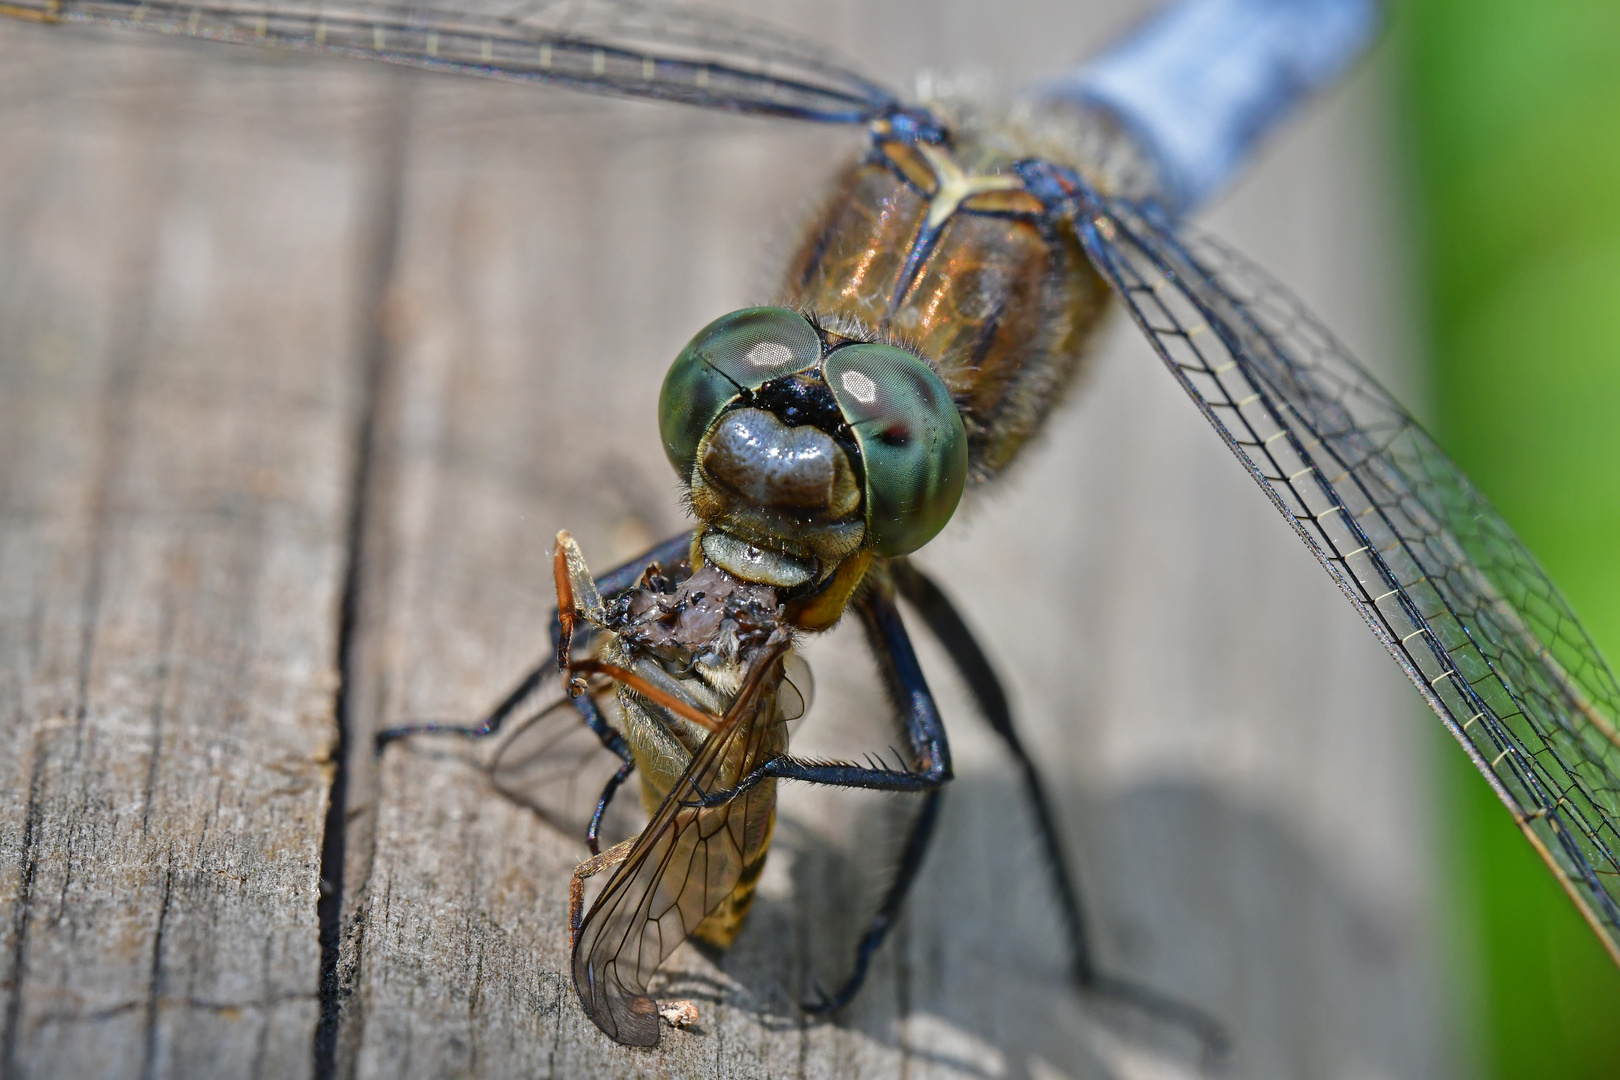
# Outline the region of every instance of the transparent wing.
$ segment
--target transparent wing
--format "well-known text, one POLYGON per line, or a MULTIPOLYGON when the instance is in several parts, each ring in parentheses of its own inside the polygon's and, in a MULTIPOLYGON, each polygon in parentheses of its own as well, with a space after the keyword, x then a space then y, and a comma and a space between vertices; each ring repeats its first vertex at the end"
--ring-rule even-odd
POLYGON ((1501 517, 1424 431, 1300 303, 1267 275, 1216 241, 1171 227, 1158 212, 1088 195, 1076 220, 1082 242, 1174 375, 1377 634, 1490 783, 1620 964, 1620 762, 1620 691, 1610 670, 1558 591, 1501 517))
POLYGON ((485 77, 555 83, 593 92, 672 101, 714 108, 832 122, 865 122, 886 111, 897 99, 815 46, 739 15, 633 0, 434 0, 430 3, 390 3, 379 0, 88 0, 0 0, 0 14, 37 21, 108 24, 213 40, 308 49, 485 77))
MULTIPOLYGON (((493 785, 509 799, 530 808, 570 838, 583 840, 601 794, 622 763, 586 724, 566 696, 516 725, 488 764, 493 785)), ((633 789, 621 789, 604 818, 600 832, 606 845, 638 831, 645 819, 633 789)))
POLYGON ((763 657, 717 731, 710 735, 585 916, 574 946, 573 965, 575 985, 588 1016, 616 1042, 650 1047, 660 1040, 656 1004, 647 994, 648 983, 659 965, 737 887, 747 853, 768 838, 774 815, 774 781, 768 781, 717 807, 702 808, 692 805, 706 793, 733 786, 760 761, 769 729, 759 708, 761 676, 781 659, 786 644, 763 657))

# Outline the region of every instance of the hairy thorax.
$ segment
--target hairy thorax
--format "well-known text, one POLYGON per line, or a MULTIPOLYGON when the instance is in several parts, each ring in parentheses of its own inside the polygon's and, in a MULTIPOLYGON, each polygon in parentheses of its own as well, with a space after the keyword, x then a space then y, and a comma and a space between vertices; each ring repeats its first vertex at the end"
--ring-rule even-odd
POLYGON ((968 435, 971 482, 985 481, 1007 467, 1072 385, 1107 306, 1108 289, 1086 258, 1071 227, 1025 188, 1013 166, 1033 157, 1073 167, 1096 153, 1086 147, 1081 116, 1024 114, 987 123, 971 112, 951 112, 954 141, 947 147, 878 139, 838 175, 819 213, 812 218, 787 266, 780 292, 783 303, 899 340, 935 364, 960 409, 968 435))

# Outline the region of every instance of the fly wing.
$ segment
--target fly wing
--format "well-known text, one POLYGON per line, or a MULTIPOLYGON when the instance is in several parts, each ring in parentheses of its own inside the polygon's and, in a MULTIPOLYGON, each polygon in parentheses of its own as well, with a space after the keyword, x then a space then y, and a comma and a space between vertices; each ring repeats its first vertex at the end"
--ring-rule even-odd
POLYGON ((1076 225, 1089 257, 1114 288, 1170 370, 1399 663, 1487 779, 1615 958, 1620 963, 1620 850, 1620 690, 1612 673, 1558 591, 1499 514, 1429 436, 1292 295, 1250 263, 1211 239, 1173 228, 1158 211, 1090 195, 1082 197, 1076 225))
POLYGON ((758 708, 763 674, 778 663, 786 647, 785 643, 761 659, 718 730, 710 735, 586 914, 574 944, 573 969, 576 988, 586 1012, 609 1037, 626 1045, 653 1046, 659 1042, 659 1021, 655 1002, 647 995, 648 982, 659 965, 737 886, 747 850, 759 836, 769 834, 775 797, 769 781, 715 808, 693 806, 705 794, 734 784, 757 764, 770 718, 758 708))
MULTIPOLYGON (((492 784, 506 797, 531 809, 570 838, 584 838, 602 792, 624 762, 604 746, 599 736, 586 725, 571 701, 564 697, 516 725, 489 763, 492 784)), ((609 806, 600 830, 607 844, 635 832, 646 819, 633 793, 622 792, 609 806)))
POLYGON ((592 92, 679 102, 712 108, 831 122, 865 123, 895 104, 895 97, 822 49, 764 24, 736 14, 635 0, 439 0, 417 3, 373 0, 0 0, 0 14, 37 21, 98 23, 229 42, 299 48, 493 78, 554 83, 592 92))

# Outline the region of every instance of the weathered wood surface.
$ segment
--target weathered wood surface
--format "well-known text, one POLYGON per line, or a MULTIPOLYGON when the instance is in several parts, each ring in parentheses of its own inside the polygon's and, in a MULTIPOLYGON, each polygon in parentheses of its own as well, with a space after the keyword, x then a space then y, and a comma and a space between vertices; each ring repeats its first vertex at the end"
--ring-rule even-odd
POLYGON ((5 1002, 0 1068, 6 1076, 307 1075, 318 1001, 315 914, 323 817, 332 772, 334 667, 356 402, 353 298, 333 272, 334 238, 354 235, 356 162, 262 152, 264 137, 244 130, 231 102, 243 96, 219 67, 174 66, 166 57, 6 34, 0 140, 0 709, 5 717, 0 856, 5 1002))
MULTIPOLYGON (((566 877, 585 849, 494 790, 477 752, 434 740, 369 755, 375 727, 414 718, 468 718, 500 696, 547 641, 550 537, 568 527, 600 568, 683 526, 651 417, 663 365, 700 324, 771 293, 772 256, 856 134, 287 60, 0 27, 0 679, 13 755, 0 812, 6 1076, 1182 1076, 1198 1071, 1190 1040, 1066 987, 1058 926, 1012 770, 927 648, 957 753, 938 841, 865 993, 836 1023, 811 1023, 793 1007, 811 977, 836 980, 874 887, 865 850, 890 836, 904 802, 790 789, 760 902, 736 947, 718 964, 683 950, 674 983, 699 1000, 704 1020, 651 1053, 612 1047, 579 1012, 565 968, 566 877), (341 723, 346 748, 340 916, 323 990, 317 900, 332 749, 341 723)), ((1432 1076, 1447 1071, 1435 968, 1425 720, 1394 667, 1127 327, 1117 325, 1081 393, 1023 468, 923 554, 985 635, 1058 798, 1104 962, 1210 1009, 1232 1027, 1238 1076, 1432 1076)), ((1373 71, 1291 133, 1210 223, 1298 288, 1364 354, 1399 353, 1373 71)), ((1055 71, 1124 24, 1125 5, 820 5, 783 2, 774 14, 904 82, 914 70, 974 63, 1007 87, 1055 71)), ((852 632, 813 644, 819 698, 795 745, 836 754, 883 745, 875 680, 852 632)))

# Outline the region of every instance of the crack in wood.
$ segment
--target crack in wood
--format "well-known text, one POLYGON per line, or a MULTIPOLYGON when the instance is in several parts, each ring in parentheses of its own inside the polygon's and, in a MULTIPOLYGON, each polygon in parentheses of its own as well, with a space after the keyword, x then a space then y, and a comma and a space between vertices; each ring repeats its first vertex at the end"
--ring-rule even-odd
POLYGON ((359 342, 360 400, 355 430, 337 654, 335 767, 322 841, 318 915, 321 950, 320 1009, 313 1042, 313 1075, 318 1080, 351 1076, 364 1021, 360 1000, 352 991, 363 961, 364 925, 361 902, 372 855, 366 825, 376 766, 370 743, 375 718, 366 714, 374 699, 370 658, 366 654, 369 609, 383 602, 386 583, 369 563, 377 531, 388 529, 386 509, 390 448, 385 444, 394 434, 388 387, 394 358, 386 320, 398 253, 405 153, 408 136, 408 96, 399 80, 389 79, 384 92, 388 99, 376 146, 369 204, 374 208, 365 229, 361 271, 361 310, 366 313, 359 342))
POLYGON ((145 1004, 145 1019, 143 1029, 143 1058, 142 1077, 146 1080, 155 1080, 158 1049, 158 1023, 161 1007, 163 972, 163 952, 165 937, 173 896, 174 872, 173 862, 174 852, 171 845, 165 870, 163 889, 152 945, 148 989, 145 1004))
POLYGON ((32 891, 37 867, 36 837, 41 818, 39 798, 42 772, 41 736, 36 736, 30 761, 29 789, 20 854, 21 871, 17 897, 14 903, 12 934, 11 981, 7 998, 3 1030, 0 1034, 0 1074, 8 1080, 18 1075, 17 1047, 26 970, 28 931, 31 914, 32 891))

